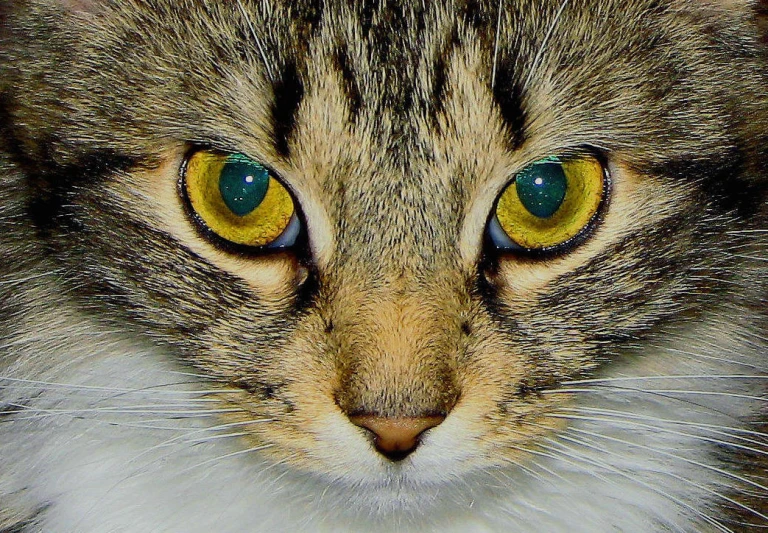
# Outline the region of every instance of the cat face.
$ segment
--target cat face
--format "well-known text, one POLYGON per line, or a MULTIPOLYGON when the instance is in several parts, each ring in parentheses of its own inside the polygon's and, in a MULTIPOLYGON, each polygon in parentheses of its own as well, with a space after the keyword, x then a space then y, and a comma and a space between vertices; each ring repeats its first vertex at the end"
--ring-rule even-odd
POLYGON ((36 245, 65 266, 65 283, 78 306, 96 311, 116 326, 151 339, 210 383, 223 423, 244 424, 244 445, 302 472, 374 487, 396 478, 415 488, 529 459, 537 445, 563 428, 563 414, 579 403, 572 382, 642 358, 650 346, 694 324, 712 324, 721 305, 737 305, 748 321, 764 321, 764 266, 735 252, 754 245, 749 232, 765 226, 768 102, 764 89, 765 65, 749 6, 737 3, 556 1, 503 3, 475 2, 377 8, 368 4, 243 2, 209 4, 190 2, 40 2, 9 14, 14 40, 2 52, 7 154, 23 179, 36 245), (244 246, 220 236, 190 198, 199 154, 241 155, 269 173, 291 198, 298 233, 282 247, 244 246), (592 161, 598 170, 594 209, 567 239, 552 246, 501 247, 491 232, 504 194, 525 171, 548 158, 592 161), (428 419, 403 458, 380 448, 386 432, 376 423, 428 419))

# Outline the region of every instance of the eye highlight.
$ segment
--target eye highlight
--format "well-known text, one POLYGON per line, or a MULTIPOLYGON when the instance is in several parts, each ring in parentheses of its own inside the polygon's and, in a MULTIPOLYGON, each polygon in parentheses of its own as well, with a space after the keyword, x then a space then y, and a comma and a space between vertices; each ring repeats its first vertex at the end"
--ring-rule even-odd
POLYGON ((607 190, 607 178, 602 163, 595 157, 588 154, 572 158, 550 157, 533 163, 515 175, 499 197, 487 229, 489 240, 498 250, 516 252, 531 252, 552 250, 571 242, 585 232, 597 215, 607 190))
POLYGON ((266 166, 242 154, 228 154, 202 149, 189 157, 183 170, 182 181, 183 192, 196 219, 207 229, 225 241, 240 246, 259 248, 284 248, 294 245, 299 232, 300 224, 291 194, 266 166))

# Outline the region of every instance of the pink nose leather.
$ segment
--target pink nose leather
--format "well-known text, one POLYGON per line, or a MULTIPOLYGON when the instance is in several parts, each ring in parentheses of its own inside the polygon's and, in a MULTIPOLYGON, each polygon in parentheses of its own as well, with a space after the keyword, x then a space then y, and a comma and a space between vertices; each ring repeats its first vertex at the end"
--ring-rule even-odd
POLYGON ((446 418, 442 415, 419 417, 388 418, 372 415, 356 415, 350 417, 352 423, 368 430, 374 434, 374 444, 380 453, 391 460, 396 461, 403 459, 416 449, 419 443, 419 436, 427 430, 436 427, 446 418))

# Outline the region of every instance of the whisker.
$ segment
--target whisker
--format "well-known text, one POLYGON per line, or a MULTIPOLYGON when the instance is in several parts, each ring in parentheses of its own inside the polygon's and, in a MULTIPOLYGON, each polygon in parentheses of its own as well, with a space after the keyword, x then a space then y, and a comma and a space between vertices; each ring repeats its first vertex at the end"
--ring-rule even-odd
MULTIPOLYGON (((702 518, 708 523, 725 533, 734 533, 732 530, 720 522, 716 519, 677 497, 659 488, 630 475, 611 465, 601 461, 584 458, 585 461, 593 462, 594 465, 608 470, 613 473, 630 481, 644 487, 657 494, 666 498, 676 504, 691 511, 702 518)), ((600 448, 594 443, 570 436, 562 434, 557 437, 573 443, 577 445, 593 451, 622 459, 622 455, 600 448)), ((668 472, 662 471, 663 475, 668 475, 668 472)), ((680 479, 684 482, 690 482, 690 480, 680 479)))
POLYGON ((496 77, 499 46, 500 33, 502 13, 502 4, 503 0, 499 0, 497 10, 497 21, 495 38, 494 51, 492 71, 491 86, 491 90, 493 90, 495 86, 496 77))
MULTIPOLYGON (((724 476, 741 482, 765 492, 768 493, 768 487, 761 484, 728 471, 687 458, 675 454, 637 443, 577 428, 571 427, 568 431, 586 435, 596 438, 619 443, 625 445, 639 448, 660 455, 664 456, 720 474, 724 476)), ((768 520, 767 515, 764 519, 768 520)))
POLYGON ((176 420, 182 419, 205 418, 222 414, 244 412, 239 408, 216 409, 197 409, 193 408, 183 409, 167 409, 149 408, 145 409, 97 408, 69 409, 49 409, 29 407, 25 407, 17 410, 7 411, 2 414, 11 414, 15 415, 1 420, 2 423, 12 423, 61 417, 65 416, 73 419, 88 420, 101 423, 118 425, 127 427, 131 424, 130 420, 126 422, 112 419, 103 420, 95 416, 100 414, 115 415, 157 415, 162 417, 160 418, 142 420, 144 424, 152 422, 166 422, 170 419, 176 420), (22 413, 32 413, 25 416, 16 416, 22 413))
POLYGON ((649 416, 625 411, 597 408, 584 407, 568 408, 559 408, 559 411, 568 412, 582 412, 602 414, 663 423, 674 425, 690 426, 730 436, 730 437, 761 445, 765 444, 759 441, 732 434, 737 433, 758 437, 768 438, 768 433, 745 429, 743 428, 701 423, 683 420, 675 420, 649 416))
POLYGON ((140 454, 131 459, 128 464, 132 463, 155 450, 171 446, 179 443, 189 442, 186 440, 191 436, 228 429, 256 424, 273 422, 275 420, 269 418, 265 419, 257 419, 245 421, 235 422, 197 429, 172 438, 151 447, 145 450, 140 454))
MULTIPOLYGON (((613 481, 601 475, 593 469, 585 468, 582 463, 590 464, 586 457, 572 454, 570 447, 568 453, 559 448, 559 443, 550 439, 546 438, 543 440, 558 447, 554 448, 537 442, 538 447, 546 451, 537 453, 545 457, 564 462, 572 466, 577 468, 584 473, 596 478, 605 483, 613 484, 613 481)), ((543 427, 537 424, 528 424, 539 427, 543 427)))
POLYGON ((756 516, 768 521, 768 517, 751 507, 710 488, 694 482, 691 480, 682 477, 673 473, 667 473, 667 475, 684 482, 732 504, 756 516))
POLYGON ((649 424, 639 423, 612 417, 608 418, 589 416, 572 415, 548 413, 543 415, 552 418, 570 420, 580 420, 596 422, 609 422, 613 424, 618 424, 629 427, 652 429, 661 432, 690 438, 715 444, 727 446, 751 452, 756 454, 768 456, 768 451, 755 448, 748 446, 704 436, 691 433, 683 432, 649 424))
POLYGON ((182 415, 188 414, 203 415, 242 412, 243 410, 239 408, 207 409, 174 409, 175 405, 169 405, 167 409, 159 408, 164 406, 153 405, 145 406, 107 407, 72 409, 49 409, 15 404, 11 403, 12 406, 19 408, 18 413, 25 412, 40 413, 48 415, 70 415, 100 413, 139 414, 182 415))
MULTIPOLYGON (((193 384, 197 382, 187 381, 170 383, 157 385, 135 389, 82 385, 16 378, 5 376, 0 376, 0 382, 4 381, 16 384, 16 383, 25 384, 36 390, 54 390, 58 389, 82 391, 109 392, 119 395, 130 394, 136 394, 151 391, 161 394, 168 395, 195 395, 230 394, 241 394, 242 391, 234 389, 182 390, 157 390, 157 389, 174 386, 193 384)), ((0 389, 4 389, 10 386, 6 385, 0 385, 0 389)))
POLYGON ((233 452, 207 460, 182 470, 176 474, 182 475, 196 469, 212 463, 221 461, 230 458, 248 454, 260 451, 274 447, 274 444, 265 444, 233 452))
POLYGON ((543 55, 545 49, 554 31, 558 24, 562 14, 569 1, 570 0, 563 0, 553 20, 531 65, 531 69, 522 88, 522 93, 526 93, 530 82, 538 67, 543 55))
MULTIPOLYGON (((554 486, 558 486, 558 483, 550 479, 547 479, 518 461, 510 458, 503 458, 504 462, 512 465, 534 478, 534 479, 544 481, 554 486)), ((567 479, 548 468, 534 461, 529 459, 528 462, 543 471, 551 477, 559 480, 559 483, 565 483, 573 486, 577 486, 573 482, 567 479)), ((508 448, 523 452, 528 455, 537 455, 546 456, 544 453, 519 446, 513 445, 507 445, 508 448)), ((550 455, 548 458, 552 458, 550 455)))
MULTIPOLYGON (((605 386, 607 387, 587 388, 582 389, 572 388, 567 388, 548 391, 542 391, 542 394, 575 393, 603 393, 607 392, 626 393, 634 394, 639 393, 666 395, 678 394, 682 395, 727 397, 762 402, 768 402, 768 398, 750 395, 733 393, 728 393, 713 391, 701 391, 678 389, 639 389, 615 387, 605 386)), ((713 411, 726 415, 727 413, 719 411, 713 409, 713 411)), ((707 407, 699 405, 701 408, 707 407)))
POLYGON ((200 444, 214 441, 229 438, 245 436, 250 434, 246 432, 237 432, 235 433, 230 433, 210 436, 193 439, 184 440, 184 444, 200 444))
POLYGON ((606 378, 599 378, 564 382, 563 385, 578 385, 598 383, 607 383, 633 381, 649 381, 670 380, 693 379, 726 379, 749 380, 768 380, 768 376, 764 375, 744 375, 740 374, 734 375, 716 375, 699 374, 697 375, 662 375, 639 376, 606 378))
POLYGON ((270 65, 267 59, 264 47, 261 40, 256 32, 252 22, 243 5, 241 0, 236 0, 238 7, 248 26, 249 30, 257 45, 262 60, 266 70, 270 82, 274 83, 275 78, 270 65))
MULTIPOLYGON (((712 355, 707 355, 675 348, 657 346, 650 344, 648 348, 654 348, 667 351, 673 353, 685 355, 700 359, 716 361, 744 367, 768 374, 768 368, 764 368, 754 364, 727 358, 719 357, 712 355)), ((705 345, 720 349, 720 347, 714 344, 703 341, 705 345)), ((727 350, 731 353, 736 354, 735 350, 727 350)))
MULTIPOLYGON (((568 457, 577 459, 589 465, 602 469, 641 486, 698 515, 706 521, 724 533, 734 533, 734 532, 709 515, 671 494, 621 470, 614 466, 594 458, 587 457, 563 443, 548 438, 547 441, 557 448, 549 448, 556 453, 566 453, 568 457), (561 448, 565 448, 568 452, 563 452, 561 448)), ((600 448, 584 440, 562 434, 557 437, 598 453, 622 458, 617 454, 600 448)), ((603 478, 608 483, 615 484, 614 481, 603 478)), ((592 474, 593 470, 583 469, 588 473, 592 474)), ((543 427, 538 424, 529 423, 534 426, 543 427)))

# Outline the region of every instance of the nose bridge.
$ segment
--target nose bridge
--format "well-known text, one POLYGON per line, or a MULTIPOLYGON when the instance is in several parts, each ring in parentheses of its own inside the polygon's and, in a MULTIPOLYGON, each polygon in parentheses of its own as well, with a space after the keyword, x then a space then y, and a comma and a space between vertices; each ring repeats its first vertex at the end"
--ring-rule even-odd
POLYGON ((448 413, 457 397, 454 367, 456 345, 453 325, 456 321, 437 299, 431 298, 410 284, 390 284, 387 289, 369 293, 366 303, 357 307, 343 324, 339 324, 339 334, 350 341, 342 345, 338 361, 341 374, 338 404, 349 414, 367 413, 390 417, 409 416, 428 416, 448 413))

